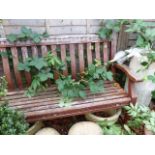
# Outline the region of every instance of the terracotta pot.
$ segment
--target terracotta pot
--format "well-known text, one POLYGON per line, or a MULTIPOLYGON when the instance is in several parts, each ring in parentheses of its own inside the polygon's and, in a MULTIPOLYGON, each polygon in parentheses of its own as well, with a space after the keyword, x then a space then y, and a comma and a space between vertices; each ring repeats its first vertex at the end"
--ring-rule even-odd
POLYGON ((91 113, 85 114, 85 118, 89 121, 98 122, 102 121, 106 121, 113 122, 113 123, 117 122, 120 115, 122 111, 121 109, 117 109, 119 110, 115 110, 103 111, 102 113, 110 115, 106 117, 102 116, 99 116, 93 113, 91 113))

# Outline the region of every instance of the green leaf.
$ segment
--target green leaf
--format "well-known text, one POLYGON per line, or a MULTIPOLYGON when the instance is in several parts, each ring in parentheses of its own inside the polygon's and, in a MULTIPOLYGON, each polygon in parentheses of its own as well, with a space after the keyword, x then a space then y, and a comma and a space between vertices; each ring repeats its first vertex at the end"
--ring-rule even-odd
POLYGON ((43 58, 36 58, 38 57, 35 58, 31 61, 30 66, 33 66, 39 70, 40 70, 44 67, 47 67, 47 63, 45 62, 43 58))
POLYGON ((79 91, 79 95, 81 98, 85 98, 86 96, 86 92, 84 91, 79 91))
POLYGON ((7 35, 7 40, 10 42, 15 42, 17 39, 17 35, 15 34, 11 34, 7 35))

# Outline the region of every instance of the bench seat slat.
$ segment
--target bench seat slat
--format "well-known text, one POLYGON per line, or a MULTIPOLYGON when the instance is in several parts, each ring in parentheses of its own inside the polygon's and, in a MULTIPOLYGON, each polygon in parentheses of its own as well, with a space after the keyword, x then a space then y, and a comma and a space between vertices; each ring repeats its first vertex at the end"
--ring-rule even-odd
POLYGON ((43 120, 59 118, 70 116, 73 116, 82 114, 92 112, 96 112, 109 109, 115 109, 123 106, 128 105, 131 100, 130 97, 123 97, 125 98, 121 98, 105 101, 106 102, 102 101, 81 105, 75 105, 71 107, 65 108, 63 110, 59 108, 55 109, 48 109, 36 112, 27 112, 26 114, 28 122, 29 121, 35 121, 39 119, 39 120, 43 120))
POLYGON ((9 107, 24 112, 28 120, 28 121, 43 120, 50 118, 58 118, 61 116, 60 113, 63 115, 68 116, 67 112, 66 111, 71 114, 76 115, 80 112, 79 111, 78 109, 82 108, 82 112, 90 112, 93 110, 91 106, 96 107, 99 111, 99 107, 103 108, 110 104, 113 106, 118 107, 115 105, 121 106, 128 103, 126 102, 130 99, 125 91, 116 83, 108 81, 107 80, 105 86, 105 90, 103 93, 91 94, 91 93, 87 88, 86 90, 87 94, 87 98, 85 99, 77 99, 73 101, 72 102, 72 106, 66 108, 62 107, 62 108, 58 106, 59 100, 60 102, 60 97, 55 85, 54 85, 50 88, 47 89, 47 91, 39 93, 39 95, 34 97, 30 99, 24 96, 24 91, 18 91, 18 94, 13 93, 8 93, 8 96, 5 98, 9 100, 9 107))

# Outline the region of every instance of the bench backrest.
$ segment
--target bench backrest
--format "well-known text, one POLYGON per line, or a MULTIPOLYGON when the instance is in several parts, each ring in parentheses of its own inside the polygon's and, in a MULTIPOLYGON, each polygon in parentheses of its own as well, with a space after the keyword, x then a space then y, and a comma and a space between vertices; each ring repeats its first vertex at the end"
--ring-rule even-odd
POLYGON ((4 56, 1 57, 3 68, 4 75, 5 75, 8 82, 8 84, 9 90, 13 90, 19 88, 19 89, 23 89, 25 87, 30 85, 31 81, 31 76, 30 74, 26 72, 23 74, 19 72, 17 68, 19 61, 23 61, 28 57, 42 56, 44 55, 49 51, 51 51, 56 55, 61 58, 62 61, 66 64, 67 68, 64 72, 64 76, 65 75, 71 74, 73 78, 76 78, 76 74, 79 72, 83 72, 85 67, 92 63, 93 59, 97 59, 103 61, 101 62, 106 62, 114 56, 116 49, 116 36, 111 43, 111 41, 104 40, 104 41, 96 37, 86 37, 80 38, 76 37, 72 38, 58 37, 60 38, 53 38, 46 40, 45 40, 38 44, 35 44, 31 42, 18 42, 14 44, 9 43, 6 41, 1 41, 0 44, 0 52, 4 52, 8 51, 12 54, 12 58, 10 60, 8 57, 4 56), (70 63, 66 61, 66 57, 70 57, 71 61, 70 63))

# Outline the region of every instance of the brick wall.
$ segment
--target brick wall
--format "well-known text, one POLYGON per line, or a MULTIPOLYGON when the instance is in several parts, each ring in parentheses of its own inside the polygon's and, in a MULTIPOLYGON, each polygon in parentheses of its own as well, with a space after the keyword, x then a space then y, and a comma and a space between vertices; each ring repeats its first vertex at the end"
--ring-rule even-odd
POLYGON ((0 33, 1 37, 5 37, 5 35, 12 33, 19 33, 20 31, 21 26, 24 26, 29 27, 33 30, 41 33, 45 31, 46 31, 51 35, 49 36, 67 35, 79 35, 92 34, 96 34, 98 30, 100 27, 100 23, 101 19, 4 19, 2 24, 3 28, 4 29, 0 28, 0 33))

